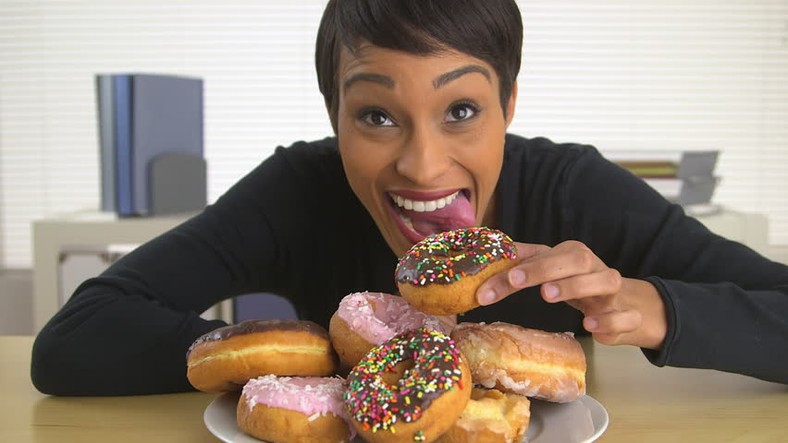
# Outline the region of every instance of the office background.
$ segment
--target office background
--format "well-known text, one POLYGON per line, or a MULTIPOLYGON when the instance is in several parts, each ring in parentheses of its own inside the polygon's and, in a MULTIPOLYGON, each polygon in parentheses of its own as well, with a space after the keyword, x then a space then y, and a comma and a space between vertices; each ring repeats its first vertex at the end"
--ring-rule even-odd
MULTIPOLYGON (((137 1, 0 1, 0 269, 23 272, 32 268, 31 221, 66 213, 99 208, 99 165, 94 74, 112 72, 149 72, 199 76, 205 80, 205 151, 208 164, 208 201, 212 201, 280 145, 331 135, 313 68, 314 38, 325 0, 137 1)), ((631 155, 673 157, 686 150, 721 150, 717 173, 722 179, 712 201, 736 210, 766 214, 769 220, 768 240, 778 251, 788 247, 788 83, 788 2, 781 0, 536 0, 520 2, 525 24, 525 43, 516 115, 510 131, 528 136, 545 136, 558 141, 591 143, 610 156, 631 155)))

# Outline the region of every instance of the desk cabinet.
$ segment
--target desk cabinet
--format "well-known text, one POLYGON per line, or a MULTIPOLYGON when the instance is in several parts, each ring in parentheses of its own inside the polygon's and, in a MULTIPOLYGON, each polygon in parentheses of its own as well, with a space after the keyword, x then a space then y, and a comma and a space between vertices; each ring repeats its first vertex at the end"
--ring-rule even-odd
POLYGON ((185 221, 189 216, 119 218, 113 213, 77 213, 33 222, 33 256, 34 260, 33 279, 33 330, 36 334, 56 312, 62 303, 59 294, 63 293, 63 289, 58 287, 60 281, 59 262, 64 257, 63 253, 69 249, 86 250, 118 247, 123 250, 143 243, 185 221))
POLYGON ((727 238, 744 244, 765 256, 770 256, 768 241, 768 217, 762 214, 741 212, 729 210, 721 210, 707 214, 699 214, 694 216, 703 224, 712 231, 727 238))

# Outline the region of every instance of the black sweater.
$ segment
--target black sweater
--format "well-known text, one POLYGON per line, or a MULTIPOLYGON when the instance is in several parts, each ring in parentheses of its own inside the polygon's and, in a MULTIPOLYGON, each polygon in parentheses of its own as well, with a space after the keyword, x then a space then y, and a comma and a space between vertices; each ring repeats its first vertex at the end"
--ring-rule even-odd
MULTIPOLYGON (((83 283, 68 302, 39 333, 32 352, 32 381, 41 392, 58 395, 116 395, 173 392, 192 389, 185 376, 185 352, 195 338, 225 323, 201 319, 198 314, 221 300, 246 293, 271 292, 290 298, 300 316, 326 326, 341 298, 352 292, 368 290, 395 293, 393 273, 397 260, 347 183, 333 137, 279 149, 202 213, 131 252, 99 276, 83 283)), ((605 160, 592 147, 570 144, 558 145, 544 139, 527 139, 508 135, 503 168, 498 184, 498 227, 519 242, 553 245, 571 238, 585 243, 608 265, 627 277, 646 279, 655 285, 667 305, 668 334, 661 352, 643 351, 653 364, 719 369, 788 384, 788 267, 768 260, 745 246, 716 235, 626 171, 605 160)), ((533 287, 493 305, 466 312, 461 321, 503 321, 546 330, 582 332, 581 314, 564 303, 547 304, 533 287)))

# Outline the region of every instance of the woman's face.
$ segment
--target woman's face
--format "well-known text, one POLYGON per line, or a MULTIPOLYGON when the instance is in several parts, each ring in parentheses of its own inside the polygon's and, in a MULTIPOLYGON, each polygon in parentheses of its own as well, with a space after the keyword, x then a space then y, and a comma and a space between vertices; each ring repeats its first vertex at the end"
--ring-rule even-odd
POLYGON ((457 228, 491 223, 493 195, 502 165, 505 131, 513 115, 516 87, 507 106, 506 119, 500 103, 498 78, 490 64, 465 54, 449 51, 427 57, 366 45, 354 54, 345 49, 341 55, 338 74, 339 100, 337 123, 339 149, 350 186, 369 212, 394 253, 400 257, 415 243, 430 234, 457 228))

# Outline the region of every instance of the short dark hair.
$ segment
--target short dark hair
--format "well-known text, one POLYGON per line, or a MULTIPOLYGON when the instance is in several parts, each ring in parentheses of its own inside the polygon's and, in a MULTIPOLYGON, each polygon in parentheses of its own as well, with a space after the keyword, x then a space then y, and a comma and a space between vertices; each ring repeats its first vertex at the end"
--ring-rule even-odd
POLYGON ((505 110, 520 68, 523 30, 521 14, 515 0, 330 0, 324 11, 317 35, 315 61, 320 92, 324 97, 334 131, 337 132, 338 92, 338 79, 337 72, 340 52, 344 46, 354 52, 365 42, 379 47, 423 55, 437 53, 448 48, 473 56, 486 62, 492 66, 499 79, 501 107, 505 110))

